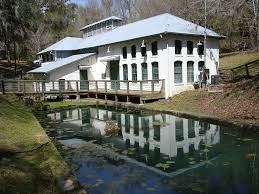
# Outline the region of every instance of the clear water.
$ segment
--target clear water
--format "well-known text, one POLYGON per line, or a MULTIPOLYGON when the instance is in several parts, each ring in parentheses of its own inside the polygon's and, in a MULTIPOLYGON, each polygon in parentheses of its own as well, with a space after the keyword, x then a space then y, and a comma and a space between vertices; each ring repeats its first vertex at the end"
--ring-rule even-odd
POLYGON ((40 118, 41 122, 46 128, 49 135, 53 139, 64 158, 71 167, 74 174, 82 185, 92 194, 137 194, 156 193, 167 194, 182 193, 245 194, 259 194, 259 181, 258 172, 259 136, 258 132, 220 126, 197 120, 181 118, 166 114, 158 114, 142 111, 136 111, 107 107, 87 107, 51 113, 40 118), (115 122, 120 130, 111 136, 105 132, 106 120, 115 122))

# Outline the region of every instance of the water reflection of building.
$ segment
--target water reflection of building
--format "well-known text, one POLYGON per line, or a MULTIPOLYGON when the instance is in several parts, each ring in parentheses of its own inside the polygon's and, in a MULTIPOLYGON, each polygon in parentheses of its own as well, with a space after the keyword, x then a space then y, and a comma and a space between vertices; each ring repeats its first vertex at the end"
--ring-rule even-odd
POLYGON ((123 141, 127 144, 141 147, 145 150, 153 150, 158 149, 162 153, 172 157, 176 156, 178 152, 187 153, 192 150, 199 150, 200 144, 213 145, 219 143, 220 139, 220 132, 218 126, 204 122, 176 117, 172 115, 160 114, 151 115, 119 113, 114 111, 92 108, 88 108, 84 109, 78 109, 49 114, 48 116, 53 120, 59 120, 72 126, 74 126, 73 129, 84 129, 84 125, 92 126, 91 130, 95 130, 94 133, 98 132, 103 135, 105 126, 107 120, 116 120, 121 130, 123 141))

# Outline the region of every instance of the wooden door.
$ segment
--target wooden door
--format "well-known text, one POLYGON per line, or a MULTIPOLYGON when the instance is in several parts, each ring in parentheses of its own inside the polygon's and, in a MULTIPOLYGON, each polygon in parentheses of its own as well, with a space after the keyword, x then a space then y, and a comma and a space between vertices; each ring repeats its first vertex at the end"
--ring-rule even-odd
POLYGON ((89 90, 88 73, 88 71, 86 70, 80 70, 80 90, 89 90))
MULTIPOLYGON (((110 80, 118 80, 120 79, 119 72, 119 61, 111 61, 110 64, 110 80)), ((111 82, 111 89, 120 89, 120 82, 111 82)))

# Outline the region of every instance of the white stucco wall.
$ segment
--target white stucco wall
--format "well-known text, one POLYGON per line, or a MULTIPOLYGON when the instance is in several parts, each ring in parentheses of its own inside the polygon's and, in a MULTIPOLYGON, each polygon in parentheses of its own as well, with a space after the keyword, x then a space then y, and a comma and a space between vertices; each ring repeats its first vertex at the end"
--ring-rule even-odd
MULTIPOLYGON (((51 72, 49 76, 49 80, 56 80, 60 79, 71 80, 79 80, 80 78, 78 63, 92 65, 88 70, 88 80, 102 80, 102 74, 106 74, 105 80, 110 80, 110 62, 103 62, 104 58, 120 55, 119 68, 120 75, 118 79, 123 80, 123 65, 128 64, 128 80, 132 80, 132 71, 131 64, 137 64, 137 79, 142 81, 142 72, 141 65, 143 62, 147 62, 148 76, 148 80, 152 80, 152 62, 158 62, 159 70, 159 79, 165 79, 165 97, 167 98, 186 90, 193 89, 193 83, 187 83, 187 61, 194 61, 194 81, 198 80, 198 61, 204 61, 204 55, 199 57, 197 50, 197 45, 199 41, 203 41, 203 37, 188 36, 168 34, 164 34, 160 36, 149 37, 135 40, 131 40, 126 42, 113 44, 99 47, 97 55, 69 65, 51 72), (174 61, 182 61, 182 83, 174 83, 174 61), (175 53, 175 40, 182 40, 182 55, 176 55, 175 53), (158 41, 158 55, 152 57, 151 46, 151 42, 158 41), (141 46, 143 39, 147 46, 147 57, 141 57, 141 46), (193 55, 187 55, 187 41, 193 41, 193 55), (131 58, 131 46, 136 44, 136 58, 131 58), (127 59, 123 59, 122 52, 122 48, 126 46, 127 48, 127 59), (110 52, 107 52, 109 46, 110 52)), ((206 68, 210 69, 210 75, 217 75, 217 66, 219 63, 219 39, 209 38, 207 39, 206 60, 206 68)), ((130 90, 140 90, 140 83, 130 83, 130 90)), ((143 84, 143 89, 151 91, 151 82, 147 82, 143 84)), ((160 90, 162 82, 158 83, 155 83, 155 90, 160 90)), ((121 89, 126 89, 126 83, 121 83, 121 89)), ((100 87, 104 87, 104 83, 100 83, 100 87)), ((96 86, 90 83, 90 87, 94 87, 96 86)))
MULTIPOLYGON (((98 68, 98 72, 94 73, 93 78, 97 79, 101 79, 101 74, 105 72, 107 76, 106 79, 108 80, 110 79, 109 66, 109 62, 101 62, 101 60, 108 56, 120 55, 120 60, 119 64, 120 68, 120 79, 123 80, 123 64, 128 64, 128 79, 132 81, 132 73, 131 64, 136 63, 137 65, 137 76, 138 80, 142 80, 141 63, 146 62, 148 66, 148 79, 152 79, 152 62, 159 62, 159 79, 165 79, 165 84, 166 98, 174 95, 186 90, 193 89, 193 83, 187 83, 187 61, 194 61, 194 81, 198 81, 198 77, 199 73, 198 68, 198 61, 204 61, 204 55, 199 57, 197 49, 197 45, 199 41, 203 41, 203 37, 199 37, 178 35, 163 35, 162 37, 158 36, 152 37, 129 41, 123 43, 119 43, 106 46, 99 47, 98 52, 99 50, 97 62, 94 67, 98 68), (174 61, 182 61, 183 82, 178 84, 174 83, 174 61), (175 40, 182 40, 182 55, 176 55, 175 53, 175 40), (151 49, 151 43, 158 40, 158 56, 152 56, 151 49), (141 56, 140 47, 143 39, 147 45, 147 57, 145 58, 141 56), (187 55, 187 41, 193 41, 194 48, 193 55, 187 55), (136 58, 131 57, 131 45, 136 45, 137 52, 136 54, 136 58), (127 48, 127 59, 123 59, 122 53, 122 49, 125 45, 127 48), (107 52, 109 46, 110 53, 107 52)), ((218 39, 210 38, 207 39, 206 60, 206 68, 210 69, 210 75, 217 75, 217 68, 216 68, 219 63, 219 43, 218 39)), ((135 86, 138 88, 140 86, 135 86)))

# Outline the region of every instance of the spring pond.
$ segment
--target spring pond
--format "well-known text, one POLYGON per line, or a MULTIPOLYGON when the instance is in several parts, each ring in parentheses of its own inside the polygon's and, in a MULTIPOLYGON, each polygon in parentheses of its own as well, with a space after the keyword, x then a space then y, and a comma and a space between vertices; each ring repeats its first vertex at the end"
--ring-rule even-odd
POLYGON ((48 134, 53 140, 62 155, 71 168, 81 185, 87 189, 90 194, 144 194, 148 193, 171 194, 181 193, 188 194, 204 193, 219 194, 259 194, 259 162, 258 157, 259 151, 259 133, 255 131, 225 127, 198 120, 182 118, 167 114, 156 113, 111 107, 97 106, 91 106, 83 108, 78 108, 40 115, 39 120, 46 129, 48 134), (105 131, 106 121, 114 121, 120 129, 117 136, 108 136, 105 131))

